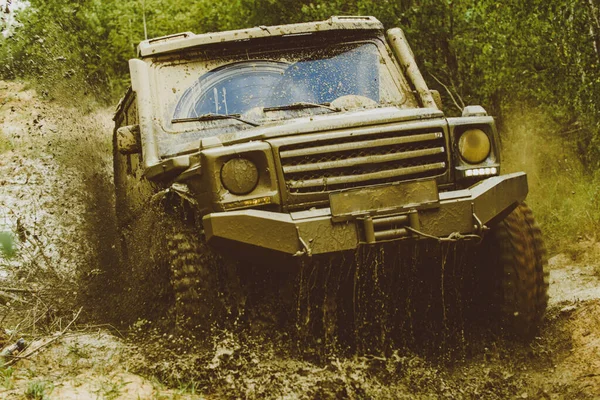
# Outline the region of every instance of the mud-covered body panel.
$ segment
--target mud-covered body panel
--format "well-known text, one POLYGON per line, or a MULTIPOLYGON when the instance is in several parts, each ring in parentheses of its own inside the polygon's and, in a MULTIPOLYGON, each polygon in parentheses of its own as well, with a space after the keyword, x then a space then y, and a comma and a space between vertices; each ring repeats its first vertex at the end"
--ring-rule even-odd
POLYGON ((269 38, 332 31, 383 31, 383 24, 373 17, 349 17, 337 16, 325 21, 293 24, 265 27, 266 26, 222 32, 216 32, 199 35, 188 32, 152 39, 141 42, 138 48, 138 53, 142 57, 171 53, 207 45, 246 41, 252 39, 269 38))
MULTIPOLYGON (((209 241, 233 247, 238 244, 290 254, 312 254, 333 253, 353 249, 362 244, 480 232, 482 226, 506 214, 527 195, 525 174, 500 177, 499 146, 494 122, 481 107, 466 107, 462 117, 446 118, 438 106, 419 71, 401 29, 391 29, 385 36, 381 24, 371 17, 334 17, 329 21, 200 35, 184 34, 150 40, 140 45, 140 59, 131 60, 132 89, 117 108, 115 135, 115 182, 119 201, 128 220, 135 220, 135 214, 147 204, 173 197, 189 204, 209 241), (376 86, 355 88, 326 103, 305 101, 255 107, 243 112, 243 101, 254 102, 247 86, 232 85, 238 73, 256 83, 277 81, 277 77, 310 66, 321 68, 339 68, 354 56, 358 62, 377 60, 376 86), (311 48, 324 41, 339 47, 328 55, 319 51, 305 52, 299 45, 311 48), (302 58, 289 60, 289 51, 305 54, 312 63, 303 64, 302 58), (473 149, 482 137, 487 142, 483 156, 473 149), (464 147, 481 160, 471 161, 461 152, 464 147), (237 60, 247 50, 251 65, 237 60), (190 109, 181 116, 176 99, 190 109), (458 140, 476 131, 460 149, 458 140), (263 75, 251 75, 252 62, 263 75), (242 98, 232 88, 246 88, 242 98), (168 138, 169 152, 160 149, 168 138), (227 114, 228 106, 241 111, 227 114), (268 43, 276 47, 267 55, 268 43), (214 112, 204 110, 214 102, 214 112), (180 88, 182 82, 189 86, 189 91, 180 88), (340 56, 340 63, 328 62, 340 56), (319 64, 319 56, 328 63, 319 64)), ((310 86, 310 78, 317 77, 333 91, 343 83, 343 69, 328 74, 305 73, 299 82, 310 86)), ((275 89, 255 93, 279 93, 283 79, 275 89)))
POLYGON ((332 195, 346 195, 346 205, 331 204, 346 212, 337 214, 335 209, 327 208, 299 213, 283 213, 257 210, 214 213, 205 216, 203 220, 207 239, 231 245, 243 244, 293 255, 311 255, 331 253, 356 249, 360 245, 381 243, 392 240, 407 240, 428 237, 452 237, 456 239, 469 234, 481 234, 483 226, 510 213, 527 196, 527 181, 524 172, 486 179, 468 189, 438 194, 433 180, 410 183, 405 191, 400 188, 408 183, 382 185, 373 189, 370 198, 353 191, 339 192, 332 195), (359 200, 363 207, 347 213, 359 200), (401 193, 406 197, 389 197, 401 193), (361 200, 353 199, 357 194, 361 200), (398 185, 397 190, 389 190, 398 185), (378 191, 384 198, 377 196, 378 191))

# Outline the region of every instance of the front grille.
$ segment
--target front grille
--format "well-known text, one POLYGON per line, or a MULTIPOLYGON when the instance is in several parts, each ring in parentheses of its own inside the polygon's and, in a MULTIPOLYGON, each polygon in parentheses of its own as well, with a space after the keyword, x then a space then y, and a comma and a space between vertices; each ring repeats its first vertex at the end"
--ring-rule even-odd
POLYGON ((416 132, 397 132, 362 135, 348 135, 341 137, 332 133, 332 139, 322 138, 317 143, 313 142, 290 145, 280 148, 280 157, 288 193, 318 193, 347 188, 360 187, 379 183, 394 182, 433 177, 443 174, 447 168, 447 159, 444 136, 441 131, 418 131, 416 132))

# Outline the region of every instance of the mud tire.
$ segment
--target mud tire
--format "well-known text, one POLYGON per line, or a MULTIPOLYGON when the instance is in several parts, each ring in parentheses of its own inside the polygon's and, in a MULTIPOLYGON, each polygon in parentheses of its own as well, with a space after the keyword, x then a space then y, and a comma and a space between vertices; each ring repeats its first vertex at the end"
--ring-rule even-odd
POLYGON ((199 233, 196 227, 182 221, 171 221, 167 236, 168 263, 175 302, 174 307, 177 328, 189 330, 195 330, 205 332, 216 325, 222 325, 240 314, 241 291, 235 263, 219 254, 205 242, 203 235, 199 233))
POLYGON ((493 302, 494 307, 499 314, 504 329, 509 333, 527 340, 532 338, 537 333, 548 303, 548 297, 549 277, 547 267, 547 255, 540 228, 535 221, 531 210, 525 203, 521 203, 503 220, 493 227, 488 237, 486 237, 487 256, 491 258, 492 276, 496 283, 493 302))
POLYGON ((171 221, 166 233, 168 257, 168 267, 170 271, 170 278, 175 300, 174 307, 177 327, 186 329, 205 328, 212 323, 219 312, 218 301, 219 294, 217 288, 216 269, 217 267, 212 253, 203 242, 195 228, 184 223, 171 221))

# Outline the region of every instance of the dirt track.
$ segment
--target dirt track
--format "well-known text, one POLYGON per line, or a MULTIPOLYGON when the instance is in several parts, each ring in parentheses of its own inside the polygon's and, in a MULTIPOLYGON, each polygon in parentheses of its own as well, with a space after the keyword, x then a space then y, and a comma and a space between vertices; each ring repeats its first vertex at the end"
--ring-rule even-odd
POLYGON ((34 348, 50 340, 70 322, 79 308, 84 307, 83 314, 64 335, 26 360, 21 360, 10 370, 0 368, 0 397, 15 399, 27 398, 25 394, 37 381, 51 399, 183 398, 225 398, 498 398, 580 399, 600 397, 600 246, 592 241, 577 243, 579 250, 570 256, 559 254, 550 258, 551 282, 549 311, 539 336, 531 344, 523 345, 488 333, 451 360, 432 357, 410 350, 399 349, 385 357, 372 355, 346 356, 332 354, 318 360, 296 354, 286 345, 284 337, 255 337, 225 332, 215 334, 212 350, 202 354, 179 354, 163 345, 172 338, 146 335, 150 325, 141 320, 133 329, 134 334, 124 339, 89 309, 89 282, 102 282, 105 258, 98 258, 99 249, 108 242, 99 226, 110 219, 105 210, 110 206, 111 131, 110 110, 73 110, 39 98, 20 84, 0 82, 0 145, 0 201, 0 231, 13 231, 17 239, 18 255, 11 259, 0 256, 0 286, 61 289, 37 298, 0 291, 2 329, 12 331, 3 340, 10 342, 23 335, 34 348), (171 383, 174 387, 164 387, 153 375, 171 383), (35 324, 24 323, 39 318, 35 324))

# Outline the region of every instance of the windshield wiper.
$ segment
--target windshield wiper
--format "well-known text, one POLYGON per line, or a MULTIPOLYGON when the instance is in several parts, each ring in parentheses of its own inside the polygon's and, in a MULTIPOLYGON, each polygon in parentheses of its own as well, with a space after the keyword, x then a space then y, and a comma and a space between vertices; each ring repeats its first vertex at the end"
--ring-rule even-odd
POLYGON ((207 121, 223 119, 234 119, 243 123, 253 126, 259 126, 259 124, 255 122, 244 119, 236 115, 230 114, 225 114, 207 113, 196 117, 182 118, 174 119, 170 122, 175 123, 188 122, 203 121, 207 121))
POLYGON ((342 111, 338 108, 332 107, 326 104, 322 104, 307 102, 297 102, 286 105, 270 107, 265 107, 262 111, 272 111, 289 110, 307 108, 314 108, 318 107, 327 109, 331 111, 337 112, 342 111))

